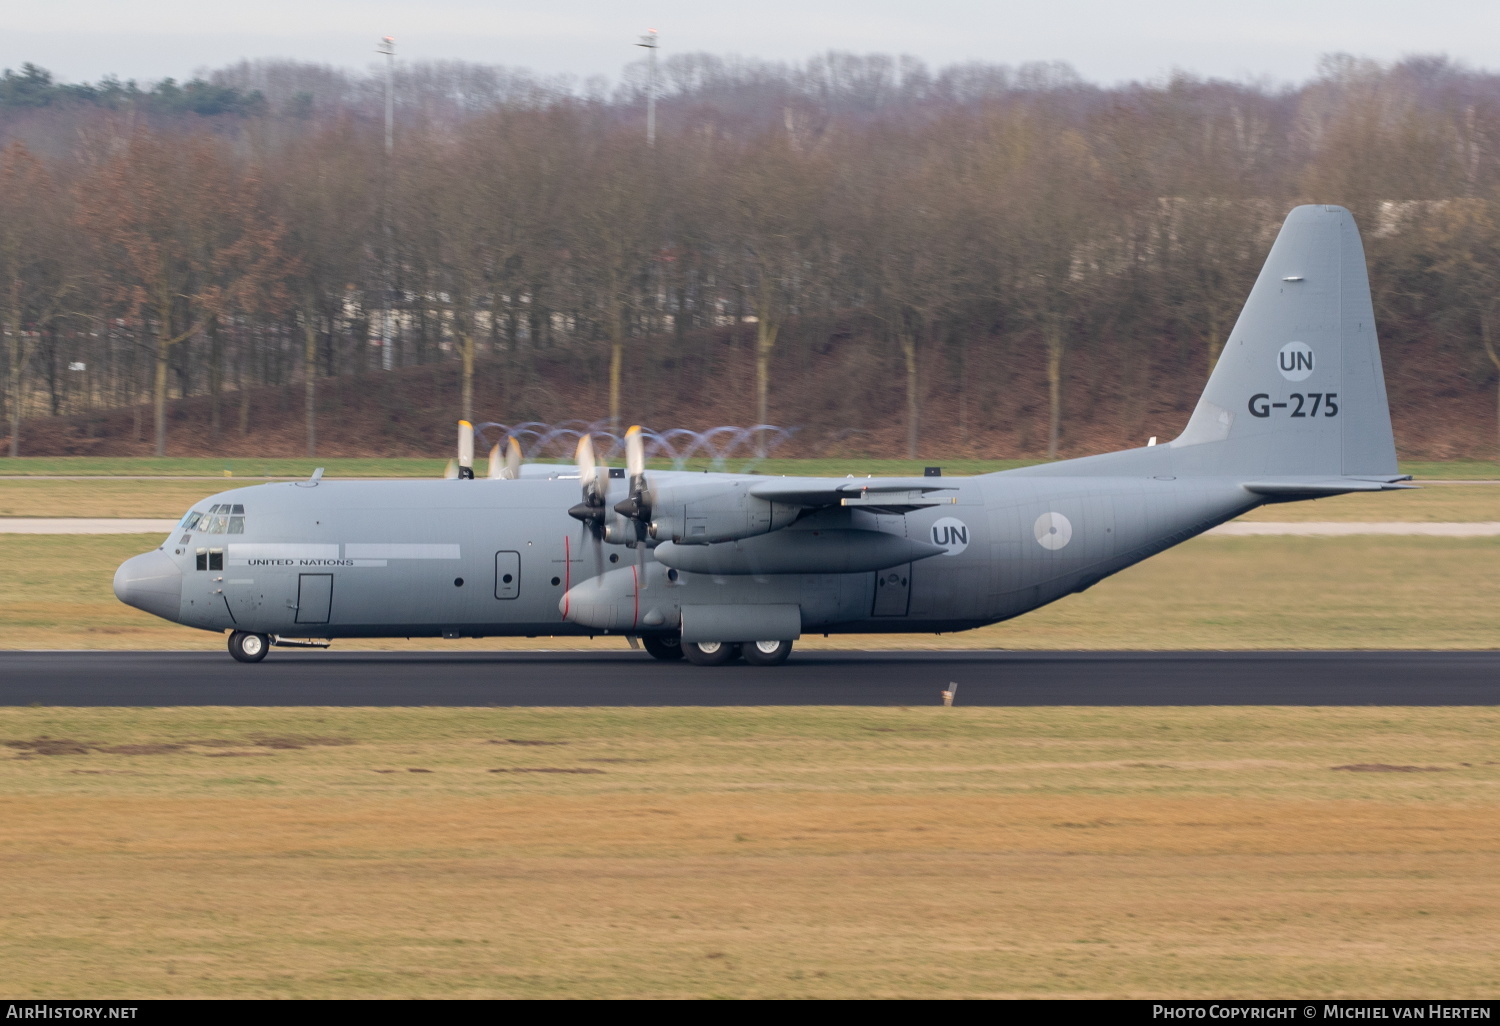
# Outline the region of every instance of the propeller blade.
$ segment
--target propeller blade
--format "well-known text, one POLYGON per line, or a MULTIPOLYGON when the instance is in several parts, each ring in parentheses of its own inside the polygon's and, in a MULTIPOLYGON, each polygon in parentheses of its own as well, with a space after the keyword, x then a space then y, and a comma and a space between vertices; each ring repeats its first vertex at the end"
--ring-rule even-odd
POLYGON ((508 436, 505 443, 506 447, 503 451, 500 442, 493 445, 489 454, 488 478, 492 479, 513 480, 519 479, 522 460, 522 454, 518 441, 512 436, 508 436))
POLYGON ((459 467, 457 459, 450 459, 447 464, 443 476, 444 479, 451 480, 459 478, 459 467))
POLYGON ((466 479, 473 479, 473 470, 474 432, 473 426, 468 420, 459 420, 458 425, 458 457, 459 477, 466 479))
POLYGON ((575 460, 579 469, 580 478, 586 487, 594 480, 596 463, 591 435, 585 433, 580 437, 576 451, 575 460))
POLYGON ((636 425, 630 427, 625 434, 625 440, 627 472, 633 482, 644 474, 645 464, 644 444, 641 427, 636 425))
POLYGON ((508 436, 507 441, 507 447, 505 465, 505 475, 507 479, 514 480, 519 479, 523 455, 518 440, 513 436, 508 436))

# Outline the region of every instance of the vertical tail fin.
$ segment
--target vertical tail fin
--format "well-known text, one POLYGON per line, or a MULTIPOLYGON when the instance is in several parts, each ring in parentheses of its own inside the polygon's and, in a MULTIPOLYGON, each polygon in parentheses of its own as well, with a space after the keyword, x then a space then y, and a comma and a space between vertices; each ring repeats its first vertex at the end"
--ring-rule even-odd
POLYGON ((1397 464, 1362 243, 1351 213, 1340 206, 1305 205, 1295 208, 1286 219, 1186 429, 1171 444, 1174 470, 1185 475, 1246 475, 1256 477, 1396 477, 1397 464))

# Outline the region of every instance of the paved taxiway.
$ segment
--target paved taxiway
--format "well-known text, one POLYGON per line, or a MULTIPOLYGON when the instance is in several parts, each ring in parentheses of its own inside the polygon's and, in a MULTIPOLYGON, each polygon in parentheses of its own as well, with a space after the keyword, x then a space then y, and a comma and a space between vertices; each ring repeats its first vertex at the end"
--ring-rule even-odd
POLYGON ((958 705, 1500 705, 1500 652, 809 652, 799 652, 782 668, 758 669, 740 665, 714 669, 658 663, 642 653, 353 653, 276 650, 261 664, 238 665, 222 652, 0 652, 0 705, 130 706, 207 705, 256 706, 409 706, 936 705, 949 682, 958 682, 958 705))

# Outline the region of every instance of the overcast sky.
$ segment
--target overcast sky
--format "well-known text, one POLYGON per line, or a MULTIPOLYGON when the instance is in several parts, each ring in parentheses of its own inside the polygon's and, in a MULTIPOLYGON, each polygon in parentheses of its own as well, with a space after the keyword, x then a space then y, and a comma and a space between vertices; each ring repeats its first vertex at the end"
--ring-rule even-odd
POLYGON ((1178 68, 1210 76, 1295 82, 1312 75, 1319 54, 1342 51, 1389 61, 1411 53, 1443 53, 1475 66, 1500 69, 1500 4, 1492 0, 1226 0, 1027 0, 750 0, 737 4, 682 0, 420 0, 255 0, 233 3, 192 0, 9 0, 0 46, 0 68, 34 61, 68 81, 95 80, 107 74, 143 80, 178 77, 245 58, 288 57, 359 69, 369 66, 378 36, 394 34, 402 59, 449 58, 526 67, 545 73, 618 76, 621 67, 641 53, 629 45, 648 27, 660 29, 663 53, 696 51, 793 61, 827 50, 912 54, 935 66, 971 60, 1013 64, 1041 60, 1067 60, 1086 78, 1105 83, 1131 79, 1158 79, 1178 68))

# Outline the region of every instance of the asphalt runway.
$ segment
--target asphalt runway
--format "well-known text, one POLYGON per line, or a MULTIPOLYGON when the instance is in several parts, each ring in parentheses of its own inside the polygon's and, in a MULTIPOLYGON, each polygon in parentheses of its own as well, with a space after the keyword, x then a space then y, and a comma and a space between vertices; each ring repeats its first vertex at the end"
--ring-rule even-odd
POLYGON ((1113 705, 1500 705, 1500 652, 801 652, 780 668, 701 668, 681 663, 659 663, 643 653, 352 653, 275 650, 260 664, 238 664, 223 652, 0 652, 0 706, 597 706, 934 705, 953 681, 959 706, 1113 705))

